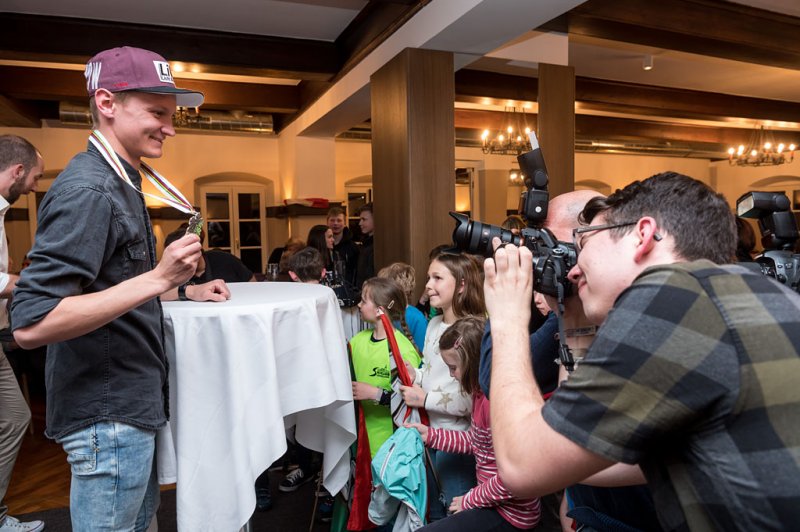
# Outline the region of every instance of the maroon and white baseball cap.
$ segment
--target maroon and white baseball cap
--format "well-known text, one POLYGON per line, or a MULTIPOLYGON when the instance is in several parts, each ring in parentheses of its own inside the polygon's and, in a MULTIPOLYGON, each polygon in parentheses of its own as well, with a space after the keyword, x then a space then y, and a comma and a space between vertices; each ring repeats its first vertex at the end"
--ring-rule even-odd
POLYGON ((94 56, 86 65, 85 74, 89 96, 93 96, 98 89, 105 89, 111 92, 132 91, 175 95, 177 105, 184 107, 198 107, 203 103, 204 95, 200 92, 176 87, 169 64, 162 56, 144 49, 126 46, 103 51, 94 56))

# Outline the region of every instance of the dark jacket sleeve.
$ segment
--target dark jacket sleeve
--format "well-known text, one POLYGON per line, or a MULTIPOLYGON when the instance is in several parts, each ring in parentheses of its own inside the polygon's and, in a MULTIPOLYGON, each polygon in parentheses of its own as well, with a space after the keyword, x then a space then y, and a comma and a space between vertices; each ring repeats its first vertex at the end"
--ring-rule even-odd
MULTIPOLYGON (((531 358, 535 377, 540 390, 544 394, 551 392, 558 386, 558 366, 554 361, 558 355, 558 343, 556 336, 558 326, 556 317, 554 313, 550 313, 542 326, 530 335, 530 342, 531 358)), ((490 322, 487 320, 481 344, 481 351, 479 369, 479 384, 484 395, 488 398, 490 389, 492 350, 492 341, 490 331, 490 322)))

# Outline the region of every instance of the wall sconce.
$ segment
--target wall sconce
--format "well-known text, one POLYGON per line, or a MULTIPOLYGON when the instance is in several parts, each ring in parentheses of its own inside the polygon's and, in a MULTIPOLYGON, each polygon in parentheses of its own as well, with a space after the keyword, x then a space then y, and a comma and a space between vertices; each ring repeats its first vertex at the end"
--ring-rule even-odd
POLYGON ((653 69, 653 56, 649 54, 645 55, 644 55, 642 68, 646 71, 649 71, 653 69))
POLYGON ((510 169, 508 177, 508 184, 511 186, 523 186, 525 177, 523 173, 518 169, 510 169))

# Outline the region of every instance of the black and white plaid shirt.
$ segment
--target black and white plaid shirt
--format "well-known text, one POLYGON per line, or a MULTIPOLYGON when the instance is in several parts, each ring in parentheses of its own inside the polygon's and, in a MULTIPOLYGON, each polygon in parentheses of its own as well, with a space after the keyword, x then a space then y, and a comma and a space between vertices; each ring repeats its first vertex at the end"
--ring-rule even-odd
POLYGON ((658 266, 645 271, 619 296, 582 364, 544 407, 543 417, 552 428, 589 450, 611 460, 640 464, 651 488, 660 520, 665 530, 789 530, 800 524, 800 296, 772 279, 736 266, 721 267, 707 261, 658 266))

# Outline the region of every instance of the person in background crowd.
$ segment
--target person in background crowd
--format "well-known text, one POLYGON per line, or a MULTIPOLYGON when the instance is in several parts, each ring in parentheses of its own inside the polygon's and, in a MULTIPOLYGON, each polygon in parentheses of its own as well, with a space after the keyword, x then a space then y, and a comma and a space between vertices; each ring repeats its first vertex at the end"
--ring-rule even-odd
MULTIPOLYGON (((431 305, 442 312, 430 320, 427 330, 423 353, 423 366, 417 371, 409 367, 415 386, 401 386, 400 390, 407 405, 413 407, 424 407, 429 414, 431 426, 438 429, 468 430, 472 402, 470 397, 462 392, 460 385, 451 375, 439 352, 439 340, 446 329, 458 319, 470 316, 485 316, 485 308, 479 268, 473 259, 465 254, 441 253, 431 261, 428 271, 428 281, 426 285, 431 305)), ((435 482, 429 482, 429 512, 431 520, 443 518, 454 497, 462 495, 475 485, 475 461, 470 455, 431 450, 431 456, 441 482, 441 497, 435 482)))
MULTIPOLYGON (((256 282, 255 276, 239 258, 228 252, 220 250, 203 250, 194 277, 189 281, 194 284, 201 284, 216 279, 223 279, 226 283, 243 282, 256 282)), ((179 228, 168 235, 165 239, 165 247, 178 240, 185 234, 189 223, 184 223, 179 228)), ((205 240, 205 232, 201 230, 200 239, 201 245, 205 240)))
MULTIPOLYGON (((431 306, 427 289, 423 289, 416 305, 415 305, 418 310, 420 310, 428 321, 436 315, 440 311, 434 307, 431 306)), ((429 251, 429 261, 432 261, 439 255, 446 252, 452 248, 452 244, 441 244, 436 246, 429 251)))
POLYGON ((295 253, 288 259, 288 272, 293 281, 298 282, 314 284, 319 284, 326 274, 326 270, 323 259, 318 250, 313 247, 307 247, 295 253))
POLYGON ((353 241, 351 232, 347 226, 347 221, 345 211, 340 207, 331 207, 328 212, 327 217, 327 225, 332 230, 334 238, 334 252, 338 260, 342 260, 345 264, 344 271, 344 279, 352 285, 355 285, 359 250, 358 245, 353 241))
POLYGON ((279 263, 282 255, 286 250, 292 248, 301 249, 306 246, 306 242, 297 237, 290 237, 283 246, 274 248, 271 252, 268 259, 268 263, 279 263))
POLYGON ((536 527, 541 516, 539 498, 520 499, 511 494, 498 476, 492 443, 489 399, 481 392, 478 382, 481 342, 485 321, 483 317, 474 316, 459 319, 443 333, 439 341, 440 353, 451 374, 460 384, 465 394, 472 397, 472 413, 469 431, 460 431, 431 428, 421 424, 407 424, 419 431, 424 443, 428 446, 442 451, 471 454, 475 456, 477 485, 465 494, 454 498, 449 509, 452 515, 422 528, 427 532, 443 531, 466 532, 502 531, 513 532, 520 529, 526 530, 536 527))
POLYGON ((327 271, 334 271, 334 239, 332 230, 327 225, 314 225, 309 231, 307 239, 307 246, 312 247, 318 250, 323 260, 327 271))
MULTIPOLYGON (((634 485, 606 487, 577 484, 568 488, 563 501, 569 500, 578 525, 593 527, 602 532, 609 530, 598 523, 615 523, 626 529, 656 531, 660 529, 655 513, 652 497, 647 487, 634 485)), ((532 368, 538 387, 546 398, 558 387, 558 381, 567 379, 567 372, 562 370, 559 379, 559 366, 554 362, 559 358, 558 325, 556 314, 548 312, 558 304, 553 298, 534 291, 533 304, 547 319, 542 326, 532 333, 529 338, 532 368)), ((551 199, 548 205, 547 217, 543 225, 561 242, 571 241, 573 229, 579 226, 578 218, 588 201, 601 195, 594 191, 580 190, 562 194, 551 199)), ((595 327, 587 323, 576 293, 565 301, 564 317, 566 340, 576 357, 583 356, 594 337, 595 327)), ((490 370, 492 357, 491 338, 487 331, 483 345, 480 380, 482 388, 488 397, 491 374, 490 370)), ((542 500, 543 506, 543 518, 540 528, 556 522, 560 504, 553 496, 543 496, 542 500)))
POLYGON ((572 232, 579 257, 567 277, 576 285, 586 317, 600 328, 580 365, 545 404, 532 375, 527 335, 532 281, 532 255, 528 249, 494 242, 496 254, 485 262, 487 306, 493 321, 492 399, 505 406, 490 413, 501 480, 517 495, 538 495, 578 482, 619 462, 640 465, 651 490, 661 525, 665 530, 786 530, 800 520, 800 468, 795 458, 800 452, 800 389, 790 384, 800 380, 800 340, 787 332, 800 330, 800 295, 768 277, 735 265, 725 265, 734 255, 737 239, 734 219, 726 200, 701 182, 669 171, 631 184, 607 197, 591 199, 580 216, 581 226, 572 232))
POLYGON ((373 203, 368 203, 358 209, 359 221, 359 226, 362 232, 362 239, 358 257, 356 279, 356 288, 360 290, 364 281, 374 276, 375 272, 374 267, 374 244, 373 246, 374 232, 373 203))
POLYGON ((297 252, 307 247, 303 240, 297 239, 297 240, 287 244, 286 249, 282 252, 279 263, 279 273, 276 281, 283 282, 293 282, 288 272, 289 259, 297 252))
POLYGON ((526 229, 527 225, 523 219, 518 215, 511 215, 506 218, 501 225, 502 228, 510 230, 513 234, 518 235, 522 229, 526 229))
MULTIPOLYGON (((8 247, 4 224, 4 217, 11 205, 22 195, 36 190, 38 182, 44 172, 44 161, 34 146, 24 138, 14 135, 1 135, 0 140, 0 329, 8 326, 7 302, 18 281, 18 276, 8 273, 8 247)), ((13 370, 4 352, 0 349, 0 532, 23 531, 39 531, 44 529, 44 523, 40 521, 21 522, 7 514, 7 508, 2 502, 9 485, 15 462, 31 417, 30 410, 23 397, 13 370)))
POLYGON ((155 432, 167 422, 167 367, 160 296, 165 299, 186 298, 198 301, 224 301, 231 295, 221 279, 197 286, 183 286, 194 275, 202 251, 198 236, 189 233, 165 249, 160 263, 155 263, 155 243, 141 187, 142 158, 160 158, 165 140, 175 134, 172 119, 178 105, 197 108, 203 101, 202 93, 176 88, 166 59, 148 50, 126 47, 100 51, 86 66, 86 85, 94 127, 87 151, 76 155, 53 183, 39 208, 39 222, 28 268, 22 271, 12 302, 12 323, 15 341, 26 350, 48 344, 47 385, 47 436, 62 444, 71 466, 70 512, 73 530, 146 530, 156 510, 158 498, 155 452, 155 432))
POLYGON ((749 222, 741 218, 736 217, 737 236, 738 235, 736 251, 736 262, 753 262, 753 252, 755 248, 756 240, 755 232, 749 222))
MULTIPOLYGON (((393 279, 403 290, 406 296, 407 301, 410 302, 414 300, 414 292, 416 288, 415 269, 410 265, 405 263, 397 262, 381 269, 378 273, 378 277, 393 279)), ((406 307, 405 316, 405 320, 411 332, 414 344, 419 349, 424 347, 425 336, 427 328, 428 321, 419 309, 409 304, 406 307)))
MULTIPOLYGON (((394 359, 389 348, 388 335, 393 334, 402 357, 406 364, 412 367, 419 367, 421 357, 412 342, 410 333, 404 319, 404 312, 407 302, 403 290, 391 279, 373 277, 364 283, 358 308, 364 321, 373 324, 373 328, 359 332, 348 343, 354 380, 352 384, 353 397, 359 410, 359 438, 368 438, 370 456, 363 456, 361 445, 356 458, 357 464, 372 460, 385 441, 391 436, 395 429, 391 409, 391 385, 397 371, 394 359), (379 316, 379 310, 386 313, 390 320, 400 322, 400 328, 387 331, 379 316)), ((356 477, 356 495, 370 492, 358 490, 358 483, 371 484, 371 479, 356 477)), ((354 511, 350 516, 348 529, 358 529, 355 525, 360 516, 354 511)), ((366 507, 360 503, 350 502, 353 507, 366 507)), ((363 469, 356 465, 356 476, 363 469)))
MULTIPOLYGON (((313 284, 319 284, 321 279, 325 274, 325 269, 322 258, 317 249, 310 247, 306 247, 288 256, 287 263, 288 274, 294 282, 313 284)), ((282 492, 293 492, 308 482, 314 479, 315 474, 320 470, 320 454, 310 450, 298 443, 294 443, 294 451, 299 466, 290 472, 280 481, 278 489, 282 492)), ((268 470, 262 473, 256 480, 255 484, 256 500, 256 510, 261 511, 267 511, 273 507, 268 470)))

